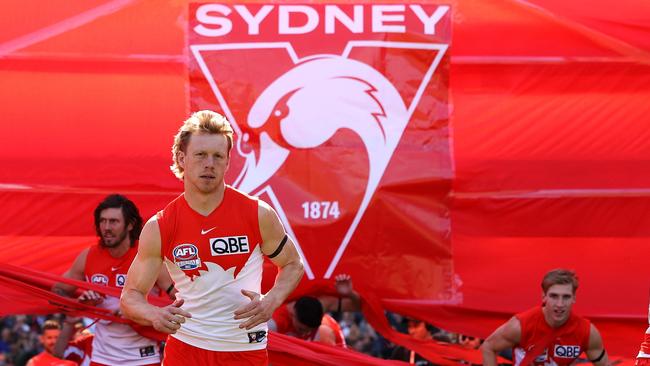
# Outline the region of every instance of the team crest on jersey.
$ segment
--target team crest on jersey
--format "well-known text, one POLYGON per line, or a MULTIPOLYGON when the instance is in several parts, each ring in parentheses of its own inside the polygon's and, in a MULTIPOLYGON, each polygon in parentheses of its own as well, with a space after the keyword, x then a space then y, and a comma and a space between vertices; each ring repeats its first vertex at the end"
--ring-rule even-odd
POLYGON ((183 271, 197 269, 201 264, 201 260, 199 256, 197 247, 192 244, 186 243, 177 245, 173 250, 174 263, 183 271))
POLYGON ((91 283, 100 285, 107 286, 109 280, 107 276, 103 274, 93 274, 90 281, 91 283))

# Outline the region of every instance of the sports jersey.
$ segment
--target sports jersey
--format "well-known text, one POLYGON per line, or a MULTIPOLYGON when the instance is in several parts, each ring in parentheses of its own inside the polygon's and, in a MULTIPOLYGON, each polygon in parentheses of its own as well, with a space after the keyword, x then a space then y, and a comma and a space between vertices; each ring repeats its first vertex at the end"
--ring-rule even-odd
POLYGON ((74 366, 78 365, 75 362, 64 360, 57 358, 50 354, 45 351, 33 357, 30 361, 32 366, 74 366))
MULTIPOLYGON (((276 325, 277 331, 279 333, 296 337, 305 340, 314 341, 317 335, 317 331, 305 334, 298 334, 293 325, 291 310, 289 310, 289 304, 285 304, 276 310, 273 315, 273 319, 276 325)), ((329 327, 334 332, 335 338, 335 346, 346 347, 345 337, 340 326, 336 320, 328 314, 323 314, 321 322, 321 326, 329 327)))
POLYGON ((88 366, 90 363, 90 358, 92 354, 92 344, 94 336, 95 335, 89 334, 80 337, 68 343, 68 347, 65 349, 63 357, 66 360, 72 361, 81 366, 88 366))
POLYGON ((527 352, 531 352, 533 347, 552 334, 551 342, 544 350, 533 350, 537 354, 533 362, 536 365, 568 366, 579 357, 582 352, 588 349, 590 326, 590 321, 571 313, 567 322, 558 328, 551 328, 546 321, 541 307, 536 307, 525 312, 515 315, 521 325, 521 338, 519 344, 516 345, 513 352, 514 364, 516 366, 520 365, 527 352))
POLYGON ((191 208, 182 194, 156 215, 160 231, 162 256, 178 291, 176 297, 184 300, 183 309, 192 315, 172 337, 190 345, 207 350, 227 352, 252 351, 266 348, 267 324, 263 323, 249 330, 238 328, 243 321, 234 319, 234 312, 238 307, 250 303, 250 299, 241 294, 242 289, 260 293, 262 273, 263 257, 260 247, 262 241, 259 227, 258 210, 258 200, 226 185, 222 202, 206 217, 191 208))
MULTIPOLYGON (((100 319, 95 326, 95 334, 92 345, 91 361, 102 364, 130 366, 145 365, 160 362, 160 354, 159 345, 156 341, 143 337, 133 330, 129 325, 100 319)), ((88 253, 84 272, 87 281, 96 284, 121 288, 124 287, 128 270, 137 252, 137 245, 130 248, 126 254, 119 258, 112 257, 107 249, 99 245, 95 245, 90 248, 88 253)), ((108 296, 98 306, 114 312, 119 311, 119 298, 108 296)))

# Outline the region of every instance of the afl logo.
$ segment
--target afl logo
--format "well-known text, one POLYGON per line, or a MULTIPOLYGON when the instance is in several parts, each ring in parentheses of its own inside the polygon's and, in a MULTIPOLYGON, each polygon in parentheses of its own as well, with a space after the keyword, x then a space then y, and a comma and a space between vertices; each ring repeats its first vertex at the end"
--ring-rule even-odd
POLYGON ((100 285, 107 286, 108 284, 108 278, 106 275, 100 274, 94 274, 91 278, 91 283, 100 285))
POLYGON ((198 268, 202 264, 198 255, 198 250, 196 246, 192 244, 180 244, 173 249, 174 263, 176 263, 181 270, 190 270, 198 268))

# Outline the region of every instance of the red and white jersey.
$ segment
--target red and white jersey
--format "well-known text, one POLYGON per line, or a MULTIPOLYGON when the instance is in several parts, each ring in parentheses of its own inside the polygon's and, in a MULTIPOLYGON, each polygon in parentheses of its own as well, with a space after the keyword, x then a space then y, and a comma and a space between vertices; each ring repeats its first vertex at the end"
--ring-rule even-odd
POLYGON ((579 357, 581 353, 587 350, 589 341, 590 327, 591 326, 589 321, 572 313, 566 323, 558 328, 551 328, 546 321, 541 307, 536 307, 525 312, 515 315, 521 325, 521 338, 519 344, 515 346, 513 354, 514 362, 514 366, 519 366, 525 357, 527 351, 531 350, 535 344, 548 337, 552 332, 556 335, 549 346, 541 352, 536 351, 539 355, 533 361, 534 365, 555 366, 566 366, 571 364, 579 357))
POLYGON ((70 342, 69 342, 68 346, 64 352, 63 359, 75 362, 78 366, 89 366, 92 353, 92 344, 94 336, 95 335, 89 334, 80 337, 70 342))
POLYGON ((229 352, 258 350, 266 348, 267 324, 263 323, 250 330, 240 329, 239 325, 244 321, 234 319, 234 310, 251 301, 240 292, 244 289, 260 293, 261 287, 263 257, 260 247, 262 241, 259 227, 257 199, 226 186, 222 203, 208 216, 201 215, 189 206, 182 194, 156 215, 161 237, 161 251, 166 265, 178 291, 177 297, 185 300, 183 308, 192 315, 172 337, 190 345, 208 350, 229 352))
MULTIPOLYGON (((95 326, 95 335, 92 346, 93 350, 91 360, 100 364, 132 366, 145 365, 160 362, 161 356, 158 342, 141 336, 129 325, 100 319, 95 326)), ((128 270, 137 252, 137 245, 131 248, 124 256, 117 258, 111 256, 108 250, 98 245, 94 245, 89 250, 86 261, 85 270, 86 281, 101 285, 123 288, 126 280, 128 270)), ((113 312, 119 311, 119 298, 108 296, 97 306, 108 309, 113 312)))

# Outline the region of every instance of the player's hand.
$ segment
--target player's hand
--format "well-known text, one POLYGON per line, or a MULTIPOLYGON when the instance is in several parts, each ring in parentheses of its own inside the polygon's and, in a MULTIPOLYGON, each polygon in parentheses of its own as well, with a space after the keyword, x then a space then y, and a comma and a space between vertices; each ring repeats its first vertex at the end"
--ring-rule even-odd
POLYGON ((241 319, 248 319, 240 324, 238 328, 248 330, 271 319, 273 313, 277 307, 268 297, 264 297, 257 293, 249 290, 242 289, 241 292, 244 296, 248 297, 251 301, 247 304, 242 306, 235 310, 235 315, 234 319, 240 320, 241 319))
POLYGON ((103 295, 91 290, 86 290, 88 291, 84 291, 78 298, 78 301, 84 304, 89 305, 96 306, 102 303, 104 299, 103 295))
POLYGON ((352 283, 351 276, 347 274, 340 274, 335 277, 336 282, 335 283, 335 287, 339 295, 343 297, 350 297, 354 292, 352 283))
POLYGON ((165 307, 155 307, 155 310, 151 314, 149 318, 152 324, 152 327, 158 331, 168 334, 174 334, 186 320, 186 318, 192 318, 191 314, 181 308, 184 302, 184 299, 177 299, 172 304, 165 307))

